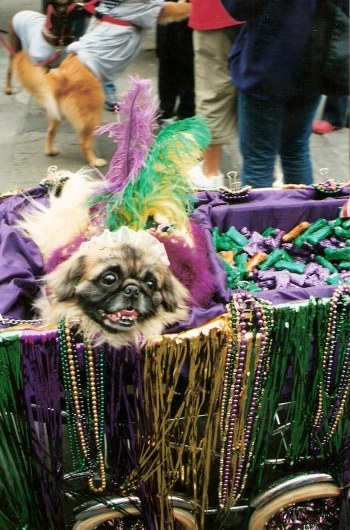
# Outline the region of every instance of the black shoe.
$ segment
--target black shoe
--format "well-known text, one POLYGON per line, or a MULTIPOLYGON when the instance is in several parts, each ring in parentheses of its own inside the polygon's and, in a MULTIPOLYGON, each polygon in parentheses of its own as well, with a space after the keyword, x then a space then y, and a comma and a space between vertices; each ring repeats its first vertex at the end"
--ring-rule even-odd
POLYGON ((118 101, 114 100, 116 101, 105 100, 104 104, 104 108, 109 111, 115 111, 115 108, 117 104, 118 106, 118 101))

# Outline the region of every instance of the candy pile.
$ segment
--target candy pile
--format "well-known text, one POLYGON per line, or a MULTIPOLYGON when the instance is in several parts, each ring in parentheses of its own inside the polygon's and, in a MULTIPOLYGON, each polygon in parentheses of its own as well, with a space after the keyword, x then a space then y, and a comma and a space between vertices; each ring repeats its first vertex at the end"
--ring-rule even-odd
POLYGON ((333 196, 338 195, 341 191, 341 186, 334 181, 334 179, 327 179, 326 181, 318 183, 313 186, 317 194, 324 197, 325 196, 333 196))
POLYGON ((277 228, 267 227, 262 234, 255 231, 251 232, 245 227, 239 231, 233 226, 226 232, 221 234, 216 226, 213 231, 213 242, 227 274, 227 289, 244 289, 251 292, 269 289, 284 289, 288 287, 311 287, 326 284, 337 285, 350 282, 350 219, 340 217, 331 221, 321 218, 312 223, 304 221, 287 233, 277 228))

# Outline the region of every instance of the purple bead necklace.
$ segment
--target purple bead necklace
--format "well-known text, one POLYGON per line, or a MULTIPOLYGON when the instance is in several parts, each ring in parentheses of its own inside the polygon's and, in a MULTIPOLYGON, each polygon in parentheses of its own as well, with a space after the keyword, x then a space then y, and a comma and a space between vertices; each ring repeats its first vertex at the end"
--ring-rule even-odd
POLYGON ((338 379, 336 385, 336 389, 333 389, 336 370, 335 361, 339 355, 339 343, 337 336, 342 340, 343 329, 343 325, 348 316, 348 303, 342 303, 342 297, 350 295, 350 286, 344 285, 339 287, 335 290, 330 303, 330 307, 326 331, 325 343, 322 360, 322 372, 318 388, 318 406, 313 425, 312 438, 312 448, 317 448, 316 437, 327 420, 328 426, 319 442, 324 446, 332 439, 338 424, 343 414, 350 392, 350 340, 346 343, 338 379))
POLYGON ((232 340, 226 360, 220 421, 222 437, 222 446, 220 460, 220 473, 219 496, 221 507, 236 504, 244 489, 254 448, 254 441, 253 437, 254 427, 259 418, 259 410, 265 384, 271 346, 270 331, 273 325, 272 306, 268 303, 256 300, 250 294, 243 292, 234 295, 228 307, 228 311, 231 316, 232 340))

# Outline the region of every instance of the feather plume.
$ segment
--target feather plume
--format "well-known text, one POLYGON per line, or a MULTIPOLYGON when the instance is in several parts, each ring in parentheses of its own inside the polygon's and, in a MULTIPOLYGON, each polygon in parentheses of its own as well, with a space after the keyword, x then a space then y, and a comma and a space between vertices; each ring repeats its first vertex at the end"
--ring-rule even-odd
POLYGON ((101 194, 113 195, 118 203, 122 201, 122 191, 129 182, 134 180, 140 171, 150 147, 154 139, 153 131, 156 127, 157 109, 157 101, 152 95, 152 85, 150 80, 141 79, 136 76, 130 78, 131 88, 124 94, 123 98, 116 111, 117 120, 99 128, 95 134, 99 135, 107 133, 112 140, 117 144, 117 149, 111 160, 108 171, 105 177, 105 189, 101 194))
MULTIPOLYGON (((188 181, 188 169, 196 163, 202 152, 210 142, 210 134, 203 118, 195 117, 176 122, 162 129, 154 141, 139 175, 125 186, 122 195, 122 201, 117 197, 110 196, 108 201, 104 202, 103 209, 99 209, 98 215, 105 215, 105 227, 113 231, 124 224, 136 230, 145 228, 149 216, 156 215, 166 218, 169 222, 173 222, 180 228, 186 228, 188 223, 188 215, 192 205, 193 193, 188 181)), ((100 199, 96 202, 101 204, 100 199)))
POLYGON ((203 226, 191 220, 190 222, 191 245, 189 245, 185 239, 176 233, 168 233, 156 231, 151 233, 164 245, 170 264, 170 269, 180 282, 189 290, 191 297, 190 301, 191 305, 199 307, 209 307, 212 298, 217 288, 217 278, 212 268, 209 255, 210 251, 203 226))
POLYGON ((131 77, 131 87, 125 95, 118 111, 119 121, 102 127, 98 130, 98 134, 107 133, 117 144, 117 150, 111 161, 109 169, 105 177, 104 187, 92 197, 89 203, 91 216, 104 224, 105 228, 113 231, 124 225, 137 230, 142 229, 146 227, 149 216, 160 216, 180 228, 186 228, 188 224, 188 215, 192 205, 193 195, 188 178, 188 169, 195 164, 210 141, 210 134, 203 118, 195 117, 176 122, 162 129, 155 139, 152 132, 155 126, 157 114, 157 104, 151 96, 151 81, 131 77))

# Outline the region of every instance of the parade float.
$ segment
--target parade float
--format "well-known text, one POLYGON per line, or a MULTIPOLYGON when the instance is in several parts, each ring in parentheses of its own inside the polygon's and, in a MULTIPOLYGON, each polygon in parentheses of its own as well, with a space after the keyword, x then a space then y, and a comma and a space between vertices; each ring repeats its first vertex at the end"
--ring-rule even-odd
MULTIPOLYGON (((117 114, 118 127, 111 125, 103 129, 120 143, 105 181, 108 186, 87 201, 94 234, 100 227, 116 233, 124 224, 134 229, 147 229, 164 245, 172 272, 189 289, 191 301, 188 318, 145 340, 116 347, 104 341, 92 341, 71 321, 47 322, 33 313, 32 304, 39 291, 39 281, 57 258, 57 251, 44 258, 33 240, 22 234, 17 223, 34 203, 46 206, 64 188, 67 174, 53 171, 37 187, 2 198, 0 206, 1 223, 0 444, 0 527, 9 530, 137 528, 158 530, 222 528, 273 529, 346 529, 349 522, 350 435, 349 430, 350 358, 349 214, 347 210, 349 188, 328 180, 315 186, 287 189, 252 190, 235 186, 194 194, 179 176, 210 140, 205 125, 196 118, 169 125, 156 139, 140 126, 151 128, 154 110, 145 94, 150 87, 134 80, 117 114), (114 178, 116 171, 128 176, 122 181, 114 178), (146 139, 140 148, 137 135, 146 139)), ((67 258, 87 238, 80 235, 59 251, 59 258, 67 258)))

